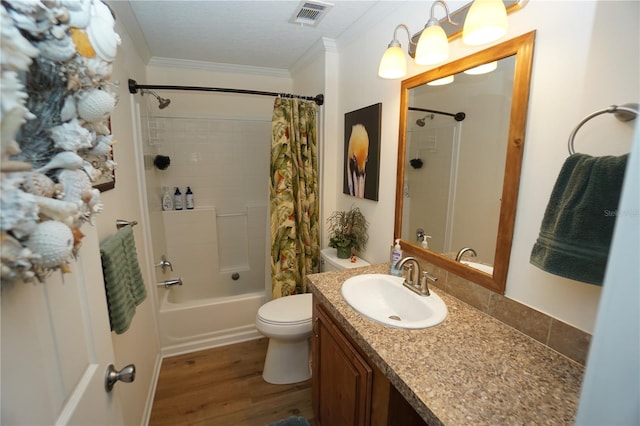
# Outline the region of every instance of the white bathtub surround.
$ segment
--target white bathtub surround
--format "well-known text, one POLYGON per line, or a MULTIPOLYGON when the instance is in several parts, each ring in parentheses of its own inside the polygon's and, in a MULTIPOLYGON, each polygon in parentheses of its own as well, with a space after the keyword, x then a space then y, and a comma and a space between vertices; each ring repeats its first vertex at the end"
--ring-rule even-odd
POLYGON ((161 337, 162 355, 166 357, 230 344, 264 337, 257 330, 254 322, 256 313, 265 300, 265 295, 264 291, 235 296, 203 299, 196 299, 188 301, 176 301, 171 288, 165 293, 161 303, 159 315, 160 327, 162 331, 161 337))
POLYGON ((154 250, 154 264, 165 254, 174 271, 155 269, 157 281, 181 278, 184 285, 157 289, 157 296, 162 352, 164 356, 219 346, 261 337, 254 326, 257 309, 265 302, 267 221, 267 186, 265 182, 269 168, 269 152, 270 118, 209 116, 149 116, 144 148, 147 155, 161 154, 172 157, 171 166, 161 172, 152 169, 146 173, 146 179, 155 183, 148 185, 147 195, 154 250), (188 186, 198 195, 195 209, 176 211, 161 211, 161 190, 163 186, 184 188, 188 186))

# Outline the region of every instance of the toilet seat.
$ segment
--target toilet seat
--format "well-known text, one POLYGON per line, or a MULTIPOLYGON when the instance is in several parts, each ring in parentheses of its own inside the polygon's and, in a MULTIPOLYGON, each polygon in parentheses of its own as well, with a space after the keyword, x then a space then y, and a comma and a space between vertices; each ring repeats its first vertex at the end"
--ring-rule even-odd
POLYGON ((312 309, 312 295, 309 293, 301 294, 283 297, 270 301, 259 308, 257 315, 258 320, 266 324, 286 326, 302 325, 311 323, 312 309))

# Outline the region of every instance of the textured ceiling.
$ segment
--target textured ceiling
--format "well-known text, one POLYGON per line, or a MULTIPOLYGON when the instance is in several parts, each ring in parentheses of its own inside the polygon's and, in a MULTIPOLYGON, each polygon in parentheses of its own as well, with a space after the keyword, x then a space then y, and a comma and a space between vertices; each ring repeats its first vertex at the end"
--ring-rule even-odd
POLYGON ((302 26, 288 22, 302 2, 296 0, 288 1, 230 1, 198 0, 182 1, 138 0, 113 0, 108 2, 127 30, 144 59, 168 59, 198 61, 289 70, 310 49, 324 37, 336 40, 353 36, 378 21, 392 10, 401 5, 404 1, 356 1, 334 0, 333 5, 316 27, 302 26))

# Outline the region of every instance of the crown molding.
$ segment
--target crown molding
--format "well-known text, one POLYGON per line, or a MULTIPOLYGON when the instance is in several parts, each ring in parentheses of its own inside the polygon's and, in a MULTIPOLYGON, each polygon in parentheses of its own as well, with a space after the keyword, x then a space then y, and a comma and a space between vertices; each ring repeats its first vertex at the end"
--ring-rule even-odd
POLYGON ((290 70, 275 68, 250 66, 209 62, 203 61, 187 60, 159 57, 152 57, 147 64, 149 66, 154 66, 187 69, 203 70, 217 72, 250 74, 264 76, 268 76, 280 78, 291 78, 290 70))
POLYGON ((323 56, 327 52, 337 52, 337 47, 336 40, 327 37, 323 37, 313 44, 311 48, 304 53, 293 65, 290 70, 291 75, 295 75, 298 70, 304 67, 315 60, 319 56, 323 56))

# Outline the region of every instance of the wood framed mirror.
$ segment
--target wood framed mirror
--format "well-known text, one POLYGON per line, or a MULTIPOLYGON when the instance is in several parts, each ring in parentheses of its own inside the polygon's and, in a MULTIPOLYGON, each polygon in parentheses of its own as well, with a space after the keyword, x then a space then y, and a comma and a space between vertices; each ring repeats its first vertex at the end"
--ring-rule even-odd
POLYGON ((394 238, 400 238, 403 249, 457 275, 504 295, 511 250, 524 144, 535 35, 534 31, 404 80, 401 85, 400 117, 394 238), (477 254, 477 263, 490 264, 494 269, 485 272, 455 260, 456 253, 464 247, 473 247, 477 254), (462 72, 497 61, 499 75, 467 75, 462 72), (438 234, 437 242, 426 249, 416 236, 421 229, 427 235, 438 234), (449 76, 455 76, 455 89, 426 84, 449 76), (448 176, 446 183, 431 173, 442 165, 442 158, 451 159, 451 166, 439 175, 448 176), (424 128, 425 121, 439 122, 432 134, 418 133, 417 125, 424 128), (420 202, 430 188, 446 194, 420 202), (442 206, 440 213, 433 212, 428 205, 442 206), (436 153, 441 157, 421 158, 436 153), (444 218, 444 222, 437 222, 438 215, 444 218), (464 121, 459 119, 466 109, 464 121))

